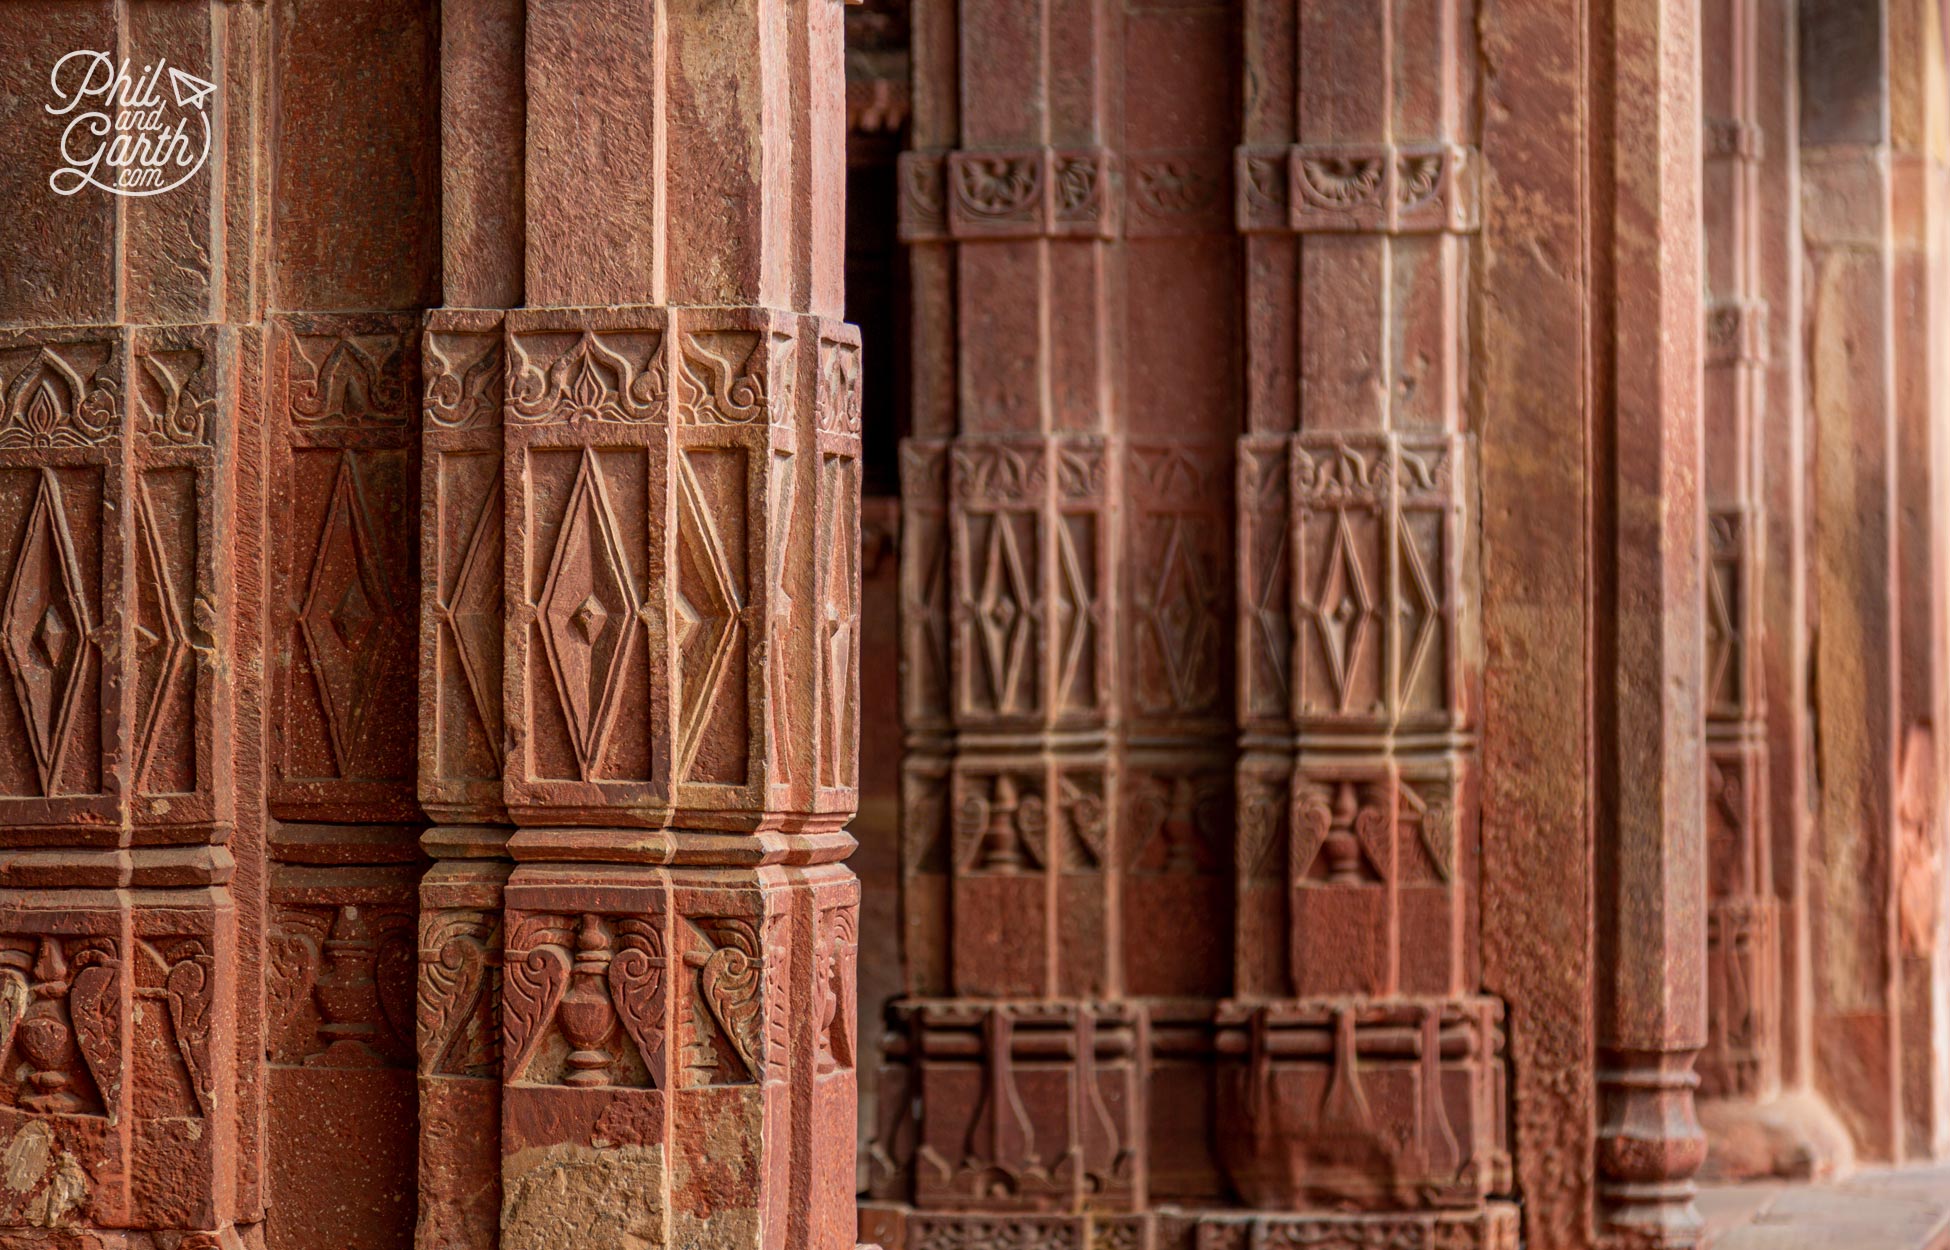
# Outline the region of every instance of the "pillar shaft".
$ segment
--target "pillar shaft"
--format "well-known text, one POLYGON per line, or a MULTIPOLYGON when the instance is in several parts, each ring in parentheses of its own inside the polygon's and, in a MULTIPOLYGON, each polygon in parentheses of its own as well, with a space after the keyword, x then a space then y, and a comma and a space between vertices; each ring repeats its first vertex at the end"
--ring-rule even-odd
POLYGON ((1809 0, 1801 5, 1801 108, 1806 359, 1811 515, 1811 595, 1816 625, 1812 661, 1820 697, 1813 725, 1819 786, 1809 855, 1814 1079, 1868 1158, 1896 1159, 1904 1152, 1899 940, 1895 925, 1895 839, 1902 737, 1900 667, 1903 642, 1895 585, 1898 551, 1896 368, 1892 248, 1896 226, 1891 175, 1887 5, 1809 0), (1822 59, 1808 50, 1818 41, 1830 50, 1822 59), (1826 522, 1847 515, 1849 526, 1826 522))
POLYGON ((857 885, 843 865, 857 781, 859 338, 839 319, 839 5, 756 0, 712 7, 449 0, 443 126, 473 137, 447 168, 450 304, 428 316, 422 445, 421 798, 437 822, 422 843, 439 861, 420 886, 421 1247, 541 1248, 572 1238, 775 1248, 852 1246, 851 1173, 829 1165, 853 1155, 857 885), (518 179, 504 157, 526 151, 518 179))
POLYGON ((1240 808, 1235 996, 1220 1015, 1225 1115, 1240 1125, 1227 1161, 1234 1186, 1250 1204, 1288 1209, 1331 1204, 1390 1211, 1430 1204, 1474 1209, 1495 1228, 1484 1201, 1510 1185, 1503 1125, 1502 1009, 1477 995, 1478 611, 1469 586, 1475 562, 1467 285, 1477 221, 1478 159, 1470 129, 1477 78, 1467 5, 1386 3, 1366 7, 1276 2, 1248 4, 1246 53, 1253 82, 1237 164, 1238 228, 1248 236, 1247 428, 1238 450, 1240 808), (1377 1167, 1380 1121, 1355 1110, 1386 1082, 1419 1069, 1416 1091, 1388 1117, 1410 1135, 1377 1167), (1381 1038, 1405 1030, 1417 1041, 1383 1059, 1381 1038))
POLYGON ((0 209, 11 223, 0 286, 0 689, 0 1028, 0 1151, 22 1165, 0 1201, 0 1240, 11 1246, 122 1245, 164 1229, 195 1250, 259 1245, 265 1205, 260 929, 265 905, 258 743, 262 705, 228 677, 263 660, 251 606, 265 571, 250 536, 260 504, 261 257, 253 230, 261 204, 262 10, 223 3, 143 4, 49 3, 8 19, 14 52, 2 74, 5 124, 47 159, 15 160, 0 177, 0 209), (140 103, 190 145, 161 171, 174 187, 160 196, 127 197, 115 154, 83 162, 140 103), (162 62, 212 89, 196 103, 141 82, 162 62), (120 103, 107 100, 109 83, 126 60, 130 83, 120 103))
POLYGON ((1595 660, 1599 690, 1597 864, 1600 975, 1597 1030, 1599 1232, 1610 1245, 1692 1245, 1700 1229, 1690 1181, 1705 1151, 1694 1113, 1694 1058, 1706 1040, 1705 629, 1707 569, 1702 490, 1702 333, 1699 6, 1688 0, 1633 0, 1616 6, 1608 30, 1609 133, 1601 136, 1610 217, 1601 272, 1603 347, 1600 411, 1607 437, 1597 542, 1608 567, 1595 591, 1600 605, 1595 660))
POLYGON ((960 1224, 971 1236, 1013 1213, 1046 1213, 1051 1227, 1081 1230, 1087 1206, 1120 1225, 1155 1201, 1214 1201, 1225 1185, 1210 1148, 1212 1007, 1230 988, 1231 659, 1228 537, 1231 441, 1238 428, 1238 284, 1228 196, 1238 88, 1232 5, 1208 2, 1171 8, 1096 0, 1084 5, 940 5, 917 11, 915 148, 901 159, 901 220, 915 278, 915 435, 903 446, 904 814, 906 981, 872 1182, 875 1197, 931 1211, 929 1228, 960 1224), (1166 917, 1180 938, 1157 940, 1166 917))
POLYGON ((1705 780, 1710 908, 1708 918, 1709 1036, 1699 1063, 1702 1096, 1764 1101, 1780 1086, 1780 912, 1774 893, 1762 622, 1766 578, 1775 573, 1763 560, 1767 525, 1762 475, 1768 454, 1762 421, 1770 410, 1768 315, 1763 283, 1763 150, 1783 137, 1762 129, 1762 13, 1759 3, 1743 2, 1702 7, 1703 228, 1706 337, 1702 396, 1704 497, 1709 566, 1705 578, 1707 760, 1705 780))

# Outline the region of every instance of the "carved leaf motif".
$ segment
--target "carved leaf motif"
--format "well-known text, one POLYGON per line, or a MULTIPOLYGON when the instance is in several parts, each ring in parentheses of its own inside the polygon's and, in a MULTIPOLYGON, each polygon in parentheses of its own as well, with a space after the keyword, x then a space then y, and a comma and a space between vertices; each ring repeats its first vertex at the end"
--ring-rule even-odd
POLYGON ((1388 498, 1394 481, 1393 461, 1386 447, 1371 445, 1333 444, 1294 447, 1292 461, 1295 491, 1308 503, 1382 502, 1388 498))
POLYGON ((931 221, 940 221, 945 207, 943 164, 939 157, 923 153, 904 153, 900 160, 903 195, 913 217, 931 221))
POLYGON ((1418 207, 1432 200, 1440 189, 1446 159, 1439 153, 1406 153, 1397 157, 1397 202, 1404 208, 1418 207))
POLYGON ((121 1056, 118 991, 119 965, 110 952, 90 946, 76 956, 68 1001, 77 1042, 109 1114, 113 1117, 119 1104, 121 1056))
POLYGON ((426 370, 424 416, 429 425, 452 429, 472 429, 488 424, 500 415, 493 382, 501 375, 502 350, 499 342, 491 339, 486 351, 463 369, 457 370, 447 348, 464 343, 465 337, 429 334, 425 341, 426 370))
POLYGON ((111 372, 113 359, 96 373, 91 384, 85 383, 80 372, 52 348, 43 347, 37 357, 17 374, 7 388, 4 411, 0 413, 0 448, 84 447, 101 443, 117 432, 121 390, 111 372))
POLYGON ((1288 201, 1288 189, 1284 156, 1254 155, 1246 159, 1246 182, 1248 193, 1255 205, 1281 209, 1285 208, 1288 201))
POLYGON ((768 416, 764 345, 767 337, 756 332, 720 331, 685 334, 678 411, 679 420, 687 424, 747 424, 768 416))
POLYGON ((401 374, 402 341, 397 334, 376 334, 332 336, 296 335, 291 340, 291 386, 289 402, 293 420, 298 425, 397 426, 405 422, 407 397, 401 374))
POLYGON ((818 399, 818 426, 823 431, 858 435, 863 430, 859 371, 860 367, 859 349, 850 343, 823 343, 818 399))
MULTIPOLYGON (((1286 826, 1286 814, 1281 803, 1282 796, 1274 787, 1256 779, 1241 778, 1238 784, 1237 826, 1239 839, 1239 868, 1243 878, 1250 881, 1276 881, 1282 878, 1282 866, 1278 856, 1282 848, 1280 835, 1286 826)), ((1324 827, 1312 836, 1324 837, 1324 827)))
POLYGON ((30 1001, 30 991, 26 978, 16 969, 0 966, 0 1061, 4 1061, 8 1054, 16 1028, 25 1014, 30 1001))
POLYGON ((1058 214, 1066 218, 1078 216, 1094 206, 1099 197, 1102 165, 1097 158, 1089 156, 1064 156, 1057 159, 1055 180, 1058 214))
POLYGON ((212 996, 215 962, 205 943, 194 941, 182 945, 165 979, 165 996, 179 1051, 191 1078, 198 1102, 206 1116, 214 1115, 216 1098, 210 1056, 212 996))
POLYGON ((431 1074, 449 1071, 448 1060, 476 1010, 486 982, 487 954, 484 943, 470 931, 451 932, 440 945, 436 957, 421 964, 417 1000, 417 1019, 420 1042, 420 1071, 431 1074))
POLYGON ((511 338, 509 415, 517 421, 570 423, 601 422, 643 423, 656 418, 667 388, 662 339, 642 370, 593 331, 584 330, 575 345, 543 369, 529 356, 529 344, 522 335, 511 338))
POLYGON ((1385 868, 1392 860, 1388 843, 1391 831, 1390 806, 1392 796, 1378 790, 1371 791, 1364 788, 1360 797, 1361 806, 1353 821, 1353 830, 1366 856, 1367 862, 1366 868, 1379 879, 1386 875, 1385 868))
POLYGON ((822 911, 817 954, 819 963, 814 970, 815 1020, 818 1031, 819 1056, 818 1069, 821 1073, 854 1067, 853 1018, 847 1008, 850 998, 849 987, 855 966, 854 943, 856 919, 850 908, 840 907, 822 911))
POLYGON ((1326 789, 1310 786, 1298 813, 1292 841, 1292 864, 1296 875, 1306 875, 1314 864, 1333 826, 1334 818, 1331 802, 1332 796, 1326 789))
POLYGON ((1026 214, 1031 210, 1042 188, 1040 157, 1026 155, 964 155, 954 163, 954 189, 959 207, 975 216, 994 219, 1004 219, 1026 214))
POLYGON ((309 1001, 317 979, 322 953, 319 933, 310 925, 292 919, 274 928, 268 943, 272 974, 266 982, 267 1009, 270 1036, 276 1040, 287 1031, 303 1005, 309 1001))
POLYGON ((1303 196, 1315 204, 1333 209, 1346 210, 1374 204, 1379 201, 1383 174, 1383 164, 1380 156, 1338 156, 1301 154, 1296 163, 1303 196))
POLYGON ((1180 159, 1165 159, 1140 164, 1136 170, 1136 189, 1139 202, 1151 215, 1163 217, 1194 214, 1209 208, 1217 201, 1218 184, 1208 174, 1193 167, 1190 162, 1180 159))
POLYGON ((504 967, 503 986, 504 1027, 504 1070, 507 1081, 521 1078, 566 988, 571 965, 567 952, 555 945, 543 945, 510 958, 504 967))
POLYGON ((1455 838, 1455 811, 1450 794, 1437 790, 1424 797, 1422 810, 1418 821, 1421 840, 1441 880, 1446 883, 1454 880, 1455 838))
POLYGON ((613 1003, 649 1071, 653 1085, 660 1085, 664 1079, 663 1051, 666 1037, 663 988, 665 969, 661 937, 653 924, 626 920, 619 924, 622 946, 611 961, 607 974, 613 1003))
POLYGON ((699 984, 704 1003, 744 1064, 749 1079, 762 1079, 762 966, 757 956, 756 933, 749 921, 729 920, 714 926, 713 933, 722 942, 705 960, 699 972, 699 984))

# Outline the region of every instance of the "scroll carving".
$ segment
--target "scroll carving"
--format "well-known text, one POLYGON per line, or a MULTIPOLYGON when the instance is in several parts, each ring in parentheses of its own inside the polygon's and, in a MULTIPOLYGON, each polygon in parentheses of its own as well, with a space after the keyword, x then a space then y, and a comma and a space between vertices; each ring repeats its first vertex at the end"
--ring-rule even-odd
POLYGON ((765 1079, 769 1059, 766 1038, 766 961, 761 953, 758 921, 745 917, 686 917, 687 939, 683 959, 692 976, 680 1010, 680 1021, 686 1030, 682 1038, 683 1082, 687 1085, 731 1085, 757 1083, 765 1079))
POLYGON ((430 332, 424 336, 424 421, 429 428, 472 430, 500 420, 503 365, 503 353, 498 337, 430 332))
POLYGON ((139 346, 136 355, 138 367, 135 389, 140 427, 152 440, 182 446, 204 446, 210 441, 210 427, 217 408, 212 365, 202 346, 156 343, 139 346))
POLYGON ((360 328, 337 333, 326 331, 299 331, 288 336, 289 366, 287 399, 292 421, 301 426, 383 427, 404 425, 408 412, 411 363, 406 340, 399 334, 360 328))
POLYGON ((794 373, 791 352, 796 342, 787 336, 754 331, 700 331, 685 334, 677 413, 679 422, 691 425, 743 425, 773 419, 768 400, 769 379, 775 375, 785 379, 794 373), (777 362, 770 360, 770 350, 775 341, 781 354, 777 362))
POLYGON ((499 1035, 495 1008, 498 1001, 499 919, 481 911, 435 912, 424 917, 416 1009, 420 1072, 424 1074, 487 1077, 499 1071, 499 1035))

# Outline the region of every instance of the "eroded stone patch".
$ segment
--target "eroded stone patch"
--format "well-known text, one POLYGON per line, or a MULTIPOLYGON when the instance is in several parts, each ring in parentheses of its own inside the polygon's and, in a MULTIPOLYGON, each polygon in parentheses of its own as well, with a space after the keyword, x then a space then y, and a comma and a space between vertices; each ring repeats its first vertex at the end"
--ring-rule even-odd
POLYGON ((622 1146, 599 1148, 567 1144, 521 1151, 505 1159, 501 1250, 557 1250, 566 1245, 582 1250, 660 1250, 667 1245, 663 1193, 665 1170, 661 1146, 622 1146))
POLYGON ((30 1195, 20 1216, 29 1226, 46 1228, 76 1224, 75 1212, 85 1204, 89 1193, 86 1173, 72 1154, 57 1148, 54 1132, 46 1122, 37 1120, 26 1123, 0 1154, 0 1181, 12 1195, 30 1195))

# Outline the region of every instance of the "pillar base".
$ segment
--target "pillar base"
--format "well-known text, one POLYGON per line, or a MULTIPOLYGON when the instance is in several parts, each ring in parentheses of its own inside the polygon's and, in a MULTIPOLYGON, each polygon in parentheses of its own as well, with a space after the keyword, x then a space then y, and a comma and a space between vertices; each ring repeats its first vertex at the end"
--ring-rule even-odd
POLYGON ((1505 1076, 1500 1002, 1486 997, 1369 1000, 1306 999, 1272 1003, 1227 1003, 1218 1010, 1219 1024, 1221 1149, 1235 1193, 1263 1210, 1356 1209, 1380 1212, 1405 1209, 1474 1209, 1511 1186, 1511 1165, 1504 1124, 1505 1076))
POLYGON ((902 1204, 870 1202, 859 1206, 859 1234, 888 1250, 946 1250, 1008 1243, 1012 1250, 1244 1250, 1251 1246, 1416 1245, 1455 1250, 1515 1250, 1519 1242, 1518 1211, 1512 1203, 1493 1203, 1469 1212, 1380 1213, 1353 1215, 1327 1212, 1257 1213, 1225 1208, 1165 1208, 1138 1214, 1029 1215, 1016 1213, 918 1211, 902 1204))

